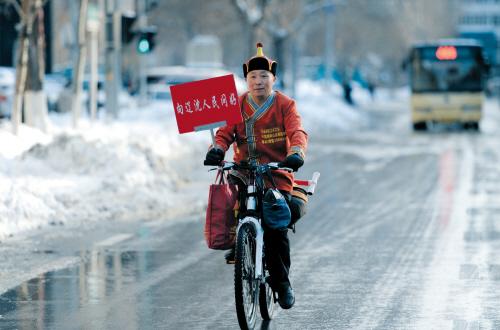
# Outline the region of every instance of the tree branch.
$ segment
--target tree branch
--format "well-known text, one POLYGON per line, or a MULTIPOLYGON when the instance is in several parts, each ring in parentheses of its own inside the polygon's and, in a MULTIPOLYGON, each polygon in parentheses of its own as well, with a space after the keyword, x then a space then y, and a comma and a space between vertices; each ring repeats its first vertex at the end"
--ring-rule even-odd
POLYGON ((272 0, 260 0, 258 5, 252 8, 249 6, 247 1, 243 0, 232 0, 232 3, 240 14, 245 20, 249 24, 254 26, 260 23, 264 18, 264 13, 267 6, 272 0))
POLYGON ((2 1, 6 3, 9 5, 13 6, 19 16, 21 20, 22 21, 26 20, 25 19, 22 9, 16 0, 4 0, 2 1))

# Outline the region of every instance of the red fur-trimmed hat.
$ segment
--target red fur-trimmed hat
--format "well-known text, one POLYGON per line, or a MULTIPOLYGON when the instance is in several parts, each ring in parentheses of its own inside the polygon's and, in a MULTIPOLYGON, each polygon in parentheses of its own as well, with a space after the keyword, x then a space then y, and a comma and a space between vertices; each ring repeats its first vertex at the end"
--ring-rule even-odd
POLYGON ((254 70, 266 70, 276 75, 277 62, 265 56, 263 52, 263 44, 259 42, 256 46, 257 47, 257 51, 256 55, 251 58, 245 63, 243 65, 243 69, 244 77, 246 78, 248 73, 254 70))

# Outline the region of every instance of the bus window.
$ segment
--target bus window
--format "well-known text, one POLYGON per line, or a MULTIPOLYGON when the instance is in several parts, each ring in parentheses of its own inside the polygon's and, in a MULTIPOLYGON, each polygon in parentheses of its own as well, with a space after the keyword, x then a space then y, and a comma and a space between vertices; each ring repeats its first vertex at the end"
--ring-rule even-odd
POLYGON ((413 92, 436 92, 455 91, 459 92, 464 91, 481 91, 483 88, 483 80, 484 64, 482 56, 474 49, 463 47, 456 47, 456 54, 452 57, 446 57, 452 54, 443 52, 439 53, 437 47, 427 47, 420 49, 416 49, 415 53, 412 57, 411 83, 413 92))

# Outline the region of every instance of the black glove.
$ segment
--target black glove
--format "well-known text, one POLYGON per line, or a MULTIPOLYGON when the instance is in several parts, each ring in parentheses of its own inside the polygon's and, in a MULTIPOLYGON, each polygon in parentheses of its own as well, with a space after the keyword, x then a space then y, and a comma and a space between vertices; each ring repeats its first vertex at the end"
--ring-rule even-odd
POLYGON ((214 166, 218 166, 223 160, 225 154, 223 150, 218 148, 211 148, 207 153, 205 158, 204 165, 214 166))
POLYGON ((304 164, 304 160, 303 159, 297 152, 286 157, 284 161, 283 161, 278 164, 281 167, 285 167, 293 169, 294 171, 298 171, 299 168, 304 164))

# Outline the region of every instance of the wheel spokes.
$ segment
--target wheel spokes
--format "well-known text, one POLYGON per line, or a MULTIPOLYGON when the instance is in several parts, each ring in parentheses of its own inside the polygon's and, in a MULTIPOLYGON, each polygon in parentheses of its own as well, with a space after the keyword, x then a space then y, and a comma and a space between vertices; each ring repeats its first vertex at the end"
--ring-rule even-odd
POLYGON ((244 286, 245 298, 244 296, 245 313, 248 321, 251 321, 255 317, 256 309, 256 296, 257 292, 256 280, 254 279, 255 265, 253 258, 254 244, 253 238, 249 235, 245 236, 244 253, 244 258, 242 263, 244 267, 243 272, 244 286))

